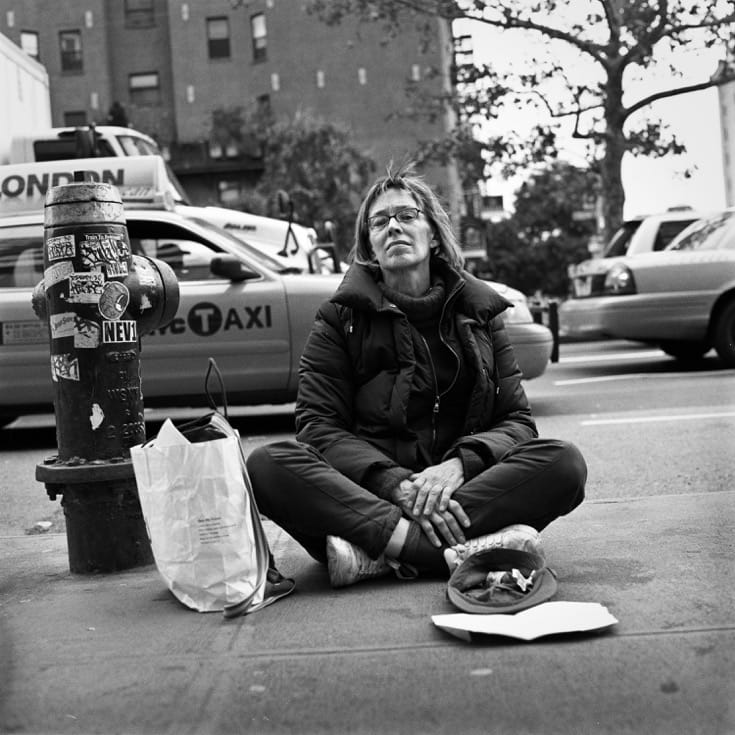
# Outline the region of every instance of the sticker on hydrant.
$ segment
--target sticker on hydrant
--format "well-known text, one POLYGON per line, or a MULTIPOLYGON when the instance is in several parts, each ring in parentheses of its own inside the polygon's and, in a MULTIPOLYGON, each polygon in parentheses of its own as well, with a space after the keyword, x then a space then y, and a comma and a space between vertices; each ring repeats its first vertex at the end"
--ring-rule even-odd
POLYGON ((133 342, 137 341, 137 322, 133 320, 119 320, 117 321, 106 321, 102 323, 103 333, 103 343, 118 343, 133 342))
POLYGON ((55 355, 51 355, 51 365, 52 379, 56 382, 60 378, 77 381, 79 381, 79 364, 77 358, 72 358, 71 354, 59 354, 55 355))
POLYGON ((98 307, 100 313, 105 319, 112 320, 118 320, 123 314, 127 308, 130 298, 129 290, 124 284, 116 281, 108 281, 104 286, 99 300, 98 307))
POLYGON ((75 321, 74 348, 93 349, 98 347, 100 342, 100 328, 97 322, 77 316, 75 321))
POLYGON ((104 419, 104 413, 102 409, 99 404, 96 403, 92 405, 92 413, 90 416, 90 422, 93 430, 96 430, 102 423, 104 419))
POLYGON ((100 297, 104 286, 104 274, 97 272, 82 273, 76 272, 69 276, 69 292, 68 301, 74 303, 85 303, 94 304, 98 303, 100 297))
POLYGON ((48 260, 52 261, 71 258, 75 256, 74 234, 66 234, 54 237, 49 237, 46 242, 48 260))

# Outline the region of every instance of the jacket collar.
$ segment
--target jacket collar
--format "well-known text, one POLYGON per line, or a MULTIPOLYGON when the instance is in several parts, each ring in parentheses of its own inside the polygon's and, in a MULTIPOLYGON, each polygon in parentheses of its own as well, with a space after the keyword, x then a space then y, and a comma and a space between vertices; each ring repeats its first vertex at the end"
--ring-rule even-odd
MULTIPOLYGON (((483 322, 495 317, 512 304, 499 294, 486 282, 480 280, 465 271, 458 271, 441 258, 433 257, 431 263, 432 272, 438 272, 445 281, 448 302, 459 298, 459 309, 483 322)), ((378 287, 379 269, 378 265, 367 265, 352 263, 330 301, 355 309, 373 311, 390 310, 394 308, 378 287)))

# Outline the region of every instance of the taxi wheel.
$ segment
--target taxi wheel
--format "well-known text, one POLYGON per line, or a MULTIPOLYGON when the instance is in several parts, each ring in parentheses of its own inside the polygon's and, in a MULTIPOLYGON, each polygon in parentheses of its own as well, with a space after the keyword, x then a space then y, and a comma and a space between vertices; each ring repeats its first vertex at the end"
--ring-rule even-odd
POLYGON ((678 340, 669 340, 659 344, 660 349, 667 354, 683 362, 694 362, 700 360, 703 356, 710 348, 709 344, 702 342, 678 340))
POLYGON ((713 340, 715 348, 720 358, 727 367, 735 367, 735 300, 731 300, 720 310, 716 318, 713 331, 713 340))

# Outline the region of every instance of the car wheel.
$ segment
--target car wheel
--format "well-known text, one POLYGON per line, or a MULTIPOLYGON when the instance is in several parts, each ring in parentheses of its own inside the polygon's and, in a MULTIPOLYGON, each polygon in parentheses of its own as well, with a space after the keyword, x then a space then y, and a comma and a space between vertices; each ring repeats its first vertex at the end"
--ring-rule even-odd
POLYGON ((714 346, 721 360, 729 367, 735 367, 735 300, 730 300, 719 312, 714 325, 713 336, 714 346))
POLYGON ((660 349, 669 355, 683 362, 692 362, 700 360, 703 356, 710 348, 709 343, 695 341, 671 340, 659 344, 660 349))

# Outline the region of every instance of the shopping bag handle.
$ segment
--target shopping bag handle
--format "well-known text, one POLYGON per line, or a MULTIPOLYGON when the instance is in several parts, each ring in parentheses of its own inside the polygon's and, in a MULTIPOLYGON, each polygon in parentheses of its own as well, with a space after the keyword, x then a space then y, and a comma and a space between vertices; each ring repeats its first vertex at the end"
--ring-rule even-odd
POLYGON ((227 397, 223 377, 213 357, 208 358, 208 367, 205 378, 205 391, 209 405, 213 410, 218 411, 218 407, 211 394, 209 388, 209 381, 211 373, 214 372, 219 382, 219 390, 223 408, 222 412, 226 420, 228 417, 228 410, 227 397))

